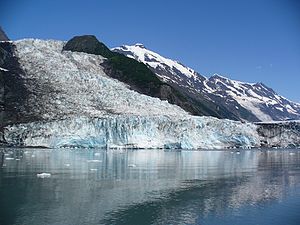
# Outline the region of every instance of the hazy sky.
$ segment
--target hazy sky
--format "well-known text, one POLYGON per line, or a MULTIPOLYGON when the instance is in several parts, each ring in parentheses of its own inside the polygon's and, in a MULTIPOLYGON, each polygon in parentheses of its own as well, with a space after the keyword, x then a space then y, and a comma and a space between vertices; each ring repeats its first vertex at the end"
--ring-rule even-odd
POLYGON ((142 43, 148 48, 170 58, 175 59, 194 69, 203 75, 208 77, 216 73, 238 80, 250 82, 262 82, 271 87, 280 94, 292 100, 300 102, 300 34, 300 0, 253 0, 249 1, 235 0, 186 0, 182 1, 170 0, 84 0, 80 1, 72 0, 65 1, 61 0, 0 0, 0 24, 12 40, 30 37, 46 39, 52 39, 69 40, 73 35, 93 34, 110 47, 126 44, 142 43))

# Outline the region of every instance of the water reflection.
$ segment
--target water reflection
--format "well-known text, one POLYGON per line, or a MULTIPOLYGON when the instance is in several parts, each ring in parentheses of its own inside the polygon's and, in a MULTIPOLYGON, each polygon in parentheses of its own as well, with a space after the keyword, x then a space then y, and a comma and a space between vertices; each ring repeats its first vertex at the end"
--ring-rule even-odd
POLYGON ((288 196, 292 189, 300 184, 300 153, 296 151, 243 151, 239 153, 227 151, 211 151, 195 152, 191 151, 171 152, 160 150, 114 151, 23 149, 2 149, 0 156, 1 163, 0 174, 0 224, 202 224, 209 224, 207 218, 213 215, 220 217, 232 209, 231 213, 246 206, 257 206, 275 201, 282 201, 288 196), (52 173, 50 179, 37 179, 36 174, 42 172, 52 173))

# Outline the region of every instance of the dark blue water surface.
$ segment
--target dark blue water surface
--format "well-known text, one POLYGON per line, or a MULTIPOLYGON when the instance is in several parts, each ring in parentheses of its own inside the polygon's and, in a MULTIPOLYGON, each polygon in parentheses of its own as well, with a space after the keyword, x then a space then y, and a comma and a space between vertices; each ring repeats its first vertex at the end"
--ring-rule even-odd
POLYGON ((144 150, 129 151, 113 150, 58 150, 36 149, 0 149, 0 224, 37 225, 51 224, 60 225, 127 224, 133 225, 154 224, 244 225, 300 225, 300 150, 253 150, 237 152, 225 151, 184 151, 144 150), (47 178, 38 178, 37 174, 44 173, 52 174, 47 178))

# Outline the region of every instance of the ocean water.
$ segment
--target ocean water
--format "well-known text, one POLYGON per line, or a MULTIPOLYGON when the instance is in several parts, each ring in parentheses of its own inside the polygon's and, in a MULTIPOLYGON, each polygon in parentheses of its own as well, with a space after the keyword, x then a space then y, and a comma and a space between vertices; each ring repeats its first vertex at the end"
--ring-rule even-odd
POLYGON ((284 150, 200 151, 135 150, 96 150, 78 149, 74 150, 48 149, 0 149, 0 224, 37 225, 51 224, 64 225, 125 224, 135 225, 154 224, 244 225, 300 225, 300 151, 293 149, 284 150), (47 177, 41 178, 36 175, 47 172, 47 177))

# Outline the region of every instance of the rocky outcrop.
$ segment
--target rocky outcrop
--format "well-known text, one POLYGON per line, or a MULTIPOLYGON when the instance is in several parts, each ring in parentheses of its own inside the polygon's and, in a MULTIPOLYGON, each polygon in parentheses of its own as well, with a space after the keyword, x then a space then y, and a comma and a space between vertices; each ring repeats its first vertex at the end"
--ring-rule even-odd
POLYGON ((290 147, 292 148, 296 147, 300 147, 300 121, 284 121, 286 122, 264 123, 257 123, 256 125, 258 126, 257 131, 261 138, 261 146, 264 147, 282 147, 286 148, 290 147))
POLYGON ((69 40, 63 48, 64 51, 83 52, 90 54, 98 55, 102 55, 104 57, 109 58, 115 55, 104 45, 104 44, 97 40, 97 38, 93 35, 85 35, 81 36, 76 36, 69 40))
POLYGON ((0 71, 0 110, 1 108, 0 117, 1 118, 0 125, 0 130, 5 126, 11 124, 29 122, 37 120, 38 115, 33 115, 31 107, 27 103, 27 98, 32 93, 26 88, 24 79, 23 79, 25 72, 20 66, 18 59, 14 54, 15 48, 14 44, 7 42, 0 42, 0 67, 2 68, 0 71))
POLYGON ((9 39, 7 35, 5 33, 1 27, 0 25, 0 41, 9 41, 9 39))

